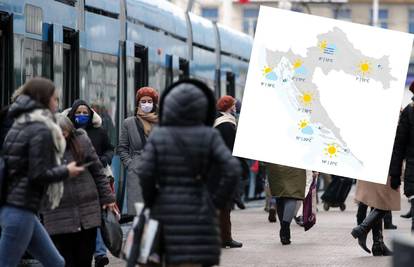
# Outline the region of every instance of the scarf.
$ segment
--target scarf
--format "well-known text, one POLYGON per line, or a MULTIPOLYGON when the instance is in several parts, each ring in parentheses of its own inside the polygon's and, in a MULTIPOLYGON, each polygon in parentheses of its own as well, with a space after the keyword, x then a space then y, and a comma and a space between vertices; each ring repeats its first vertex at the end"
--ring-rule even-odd
POLYGON ((139 110, 138 109, 137 115, 138 119, 142 122, 144 128, 144 132, 147 137, 148 137, 154 125, 158 123, 158 115, 155 113, 145 113, 139 110))
POLYGON ((227 123, 226 122, 234 124, 236 127, 236 118, 232 115, 230 113, 220 112, 223 115, 219 117, 215 120, 215 121, 213 126, 214 128, 223 123, 227 123))
MULTIPOLYGON (((15 121, 15 123, 20 124, 24 124, 30 122, 43 122, 50 131, 52 135, 54 147, 56 164, 60 165, 66 148, 66 142, 61 129, 55 122, 56 121, 54 116, 49 110, 45 109, 36 109, 32 111, 32 112, 20 115, 15 121)), ((47 188, 46 193, 47 199, 51 205, 52 210, 59 206, 61 199, 63 195, 64 185, 63 181, 49 184, 47 188)))

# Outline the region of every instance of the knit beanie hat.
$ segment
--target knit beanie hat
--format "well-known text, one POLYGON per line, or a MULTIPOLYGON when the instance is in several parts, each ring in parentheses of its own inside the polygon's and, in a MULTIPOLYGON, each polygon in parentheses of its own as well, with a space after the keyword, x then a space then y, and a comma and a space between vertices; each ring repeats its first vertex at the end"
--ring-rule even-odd
POLYGON ((153 88, 149 87, 143 87, 139 89, 136 94, 136 100, 139 101, 142 97, 147 96, 151 97, 154 103, 157 104, 158 102, 159 95, 157 91, 153 88))
POLYGON ((224 112, 231 108, 235 103, 236 101, 232 96, 226 95, 222 97, 217 101, 217 107, 218 111, 224 112))

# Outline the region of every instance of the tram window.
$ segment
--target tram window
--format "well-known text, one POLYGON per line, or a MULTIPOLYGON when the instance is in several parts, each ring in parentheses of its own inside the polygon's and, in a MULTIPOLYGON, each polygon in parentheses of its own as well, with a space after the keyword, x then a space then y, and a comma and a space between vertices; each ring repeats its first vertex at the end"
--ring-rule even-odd
POLYGON ((31 78, 39 76, 49 78, 51 78, 51 70, 50 72, 51 63, 50 48, 46 42, 35 40, 28 38, 26 38, 24 42, 24 49, 25 75, 25 82, 31 78))
POLYGON ((235 77, 234 73, 230 72, 226 72, 226 87, 227 95, 229 95, 235 97, 235 77))
POLYGON ((110 139, 112 144, 116 144, 117 140, 115 121, 116 123, 117 103, 118 77, 118 58, 114 56, 99 53, 87 52, 87 72, 85 84, 85 92, 82 92, 82 95, 85 100, 90 103, 93 108, 102 118, 102 127, 107 130, 110 139))
POLYGON ((189 76, 189 61, 185 59, 180 58, 179 61, 180 78, 181 79, 190 77, 189 76))
POLYGON ((149 73, 148 72, 149 76, 148 86, 152 87, 158 91, 160 93, 163 91, 166 85, 166 74, 167 70, 159 64, 151 63, 148 65, 149 73))
POLYGON ((173 56, 169 55, 166 55, 166 72, 165 77, 166 79, 165 86, 168 86, 172 84, 174 79, 173 62, 173 56))
POLYGON ((34 6, 29 4, 26 4, 25 8, 26 26, 26 31, 30 33, 41 35, 42 34, 43 14, 42 9, 39 7, 34 6))

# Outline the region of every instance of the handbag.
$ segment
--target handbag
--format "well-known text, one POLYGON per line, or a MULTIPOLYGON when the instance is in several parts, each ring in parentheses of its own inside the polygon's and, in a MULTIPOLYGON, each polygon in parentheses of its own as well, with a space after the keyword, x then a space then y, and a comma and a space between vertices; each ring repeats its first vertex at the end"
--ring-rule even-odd
POLYGON ((119 257, 121 251, 123 239, 123 232, 114 212, 106 210, 102 210, 102 217, 101 232, 104 243, 113 256, 119 257))
POLYGON ((160 225, 158 221, 150 217, 150 211, 148 208, 144 208, 139 215, 134 218, 133 225, 129 231, 123 248, 122 255, 125 260, 127 260, 127 267, 132 267, 137 265, 135 264, 143 264, 152 266, 156 266, 161 263, 160 240, 160 225))
POLYGON ((314 176, 313 179, 309 189, 308 193, 303 202, 303 222, 305 231, 306 231, 313 227, 313 226, 316 222, 316 204, 317 206, 316 199, 316 179, 314 176))

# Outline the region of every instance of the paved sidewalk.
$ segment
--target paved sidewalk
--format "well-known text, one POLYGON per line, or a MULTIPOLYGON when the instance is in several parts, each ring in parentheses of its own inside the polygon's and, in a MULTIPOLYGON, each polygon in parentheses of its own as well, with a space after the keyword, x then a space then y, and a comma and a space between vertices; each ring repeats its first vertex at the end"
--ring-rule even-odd
MULTIPOLYGON (((227 249, 223 250, 221 266, 230 267, 284 267, 290 266, 294 267, 307 266, 327 266, 331 267, 342 266, 351 267, 358 266, 367 267, 371 266, 376 267, 391 266, 391 257, 373 257, 362 250, 349 233, 356 223, 356 216, 357 205, 353 202, 354 188, 347 199, 347 208, 343 213, 337 208, 331 208, 328 212, 324 211, 320 203, 317 217, 317 224, 310 230, 306 232, 294 223, 292 225, 292 244, 288 246, 282 246, 279 240, 279 223, 273 224, 267 222, 267 214, 263 210, 263 201, 249 203, 248 209, 242 211, 238 210, 232 212, 233 235, 236 240, 243 242, 244 246, 240 249, 227 249)), ((400 218, 400 214, 407 211, 409 207, 406 198, 402 197, 402 212, 393 212, 394 223, 398 226, 398 230, 384 230, 386 244, 391 248, 391 239, 396 233, 410 235, 411 220, 400 218)), ((120 259, 111 258, 111 267, 120 267, 125 265, 120 259)), ((370 233, 367 244, 370 248, 372 242, 372 237, 370 233)))

